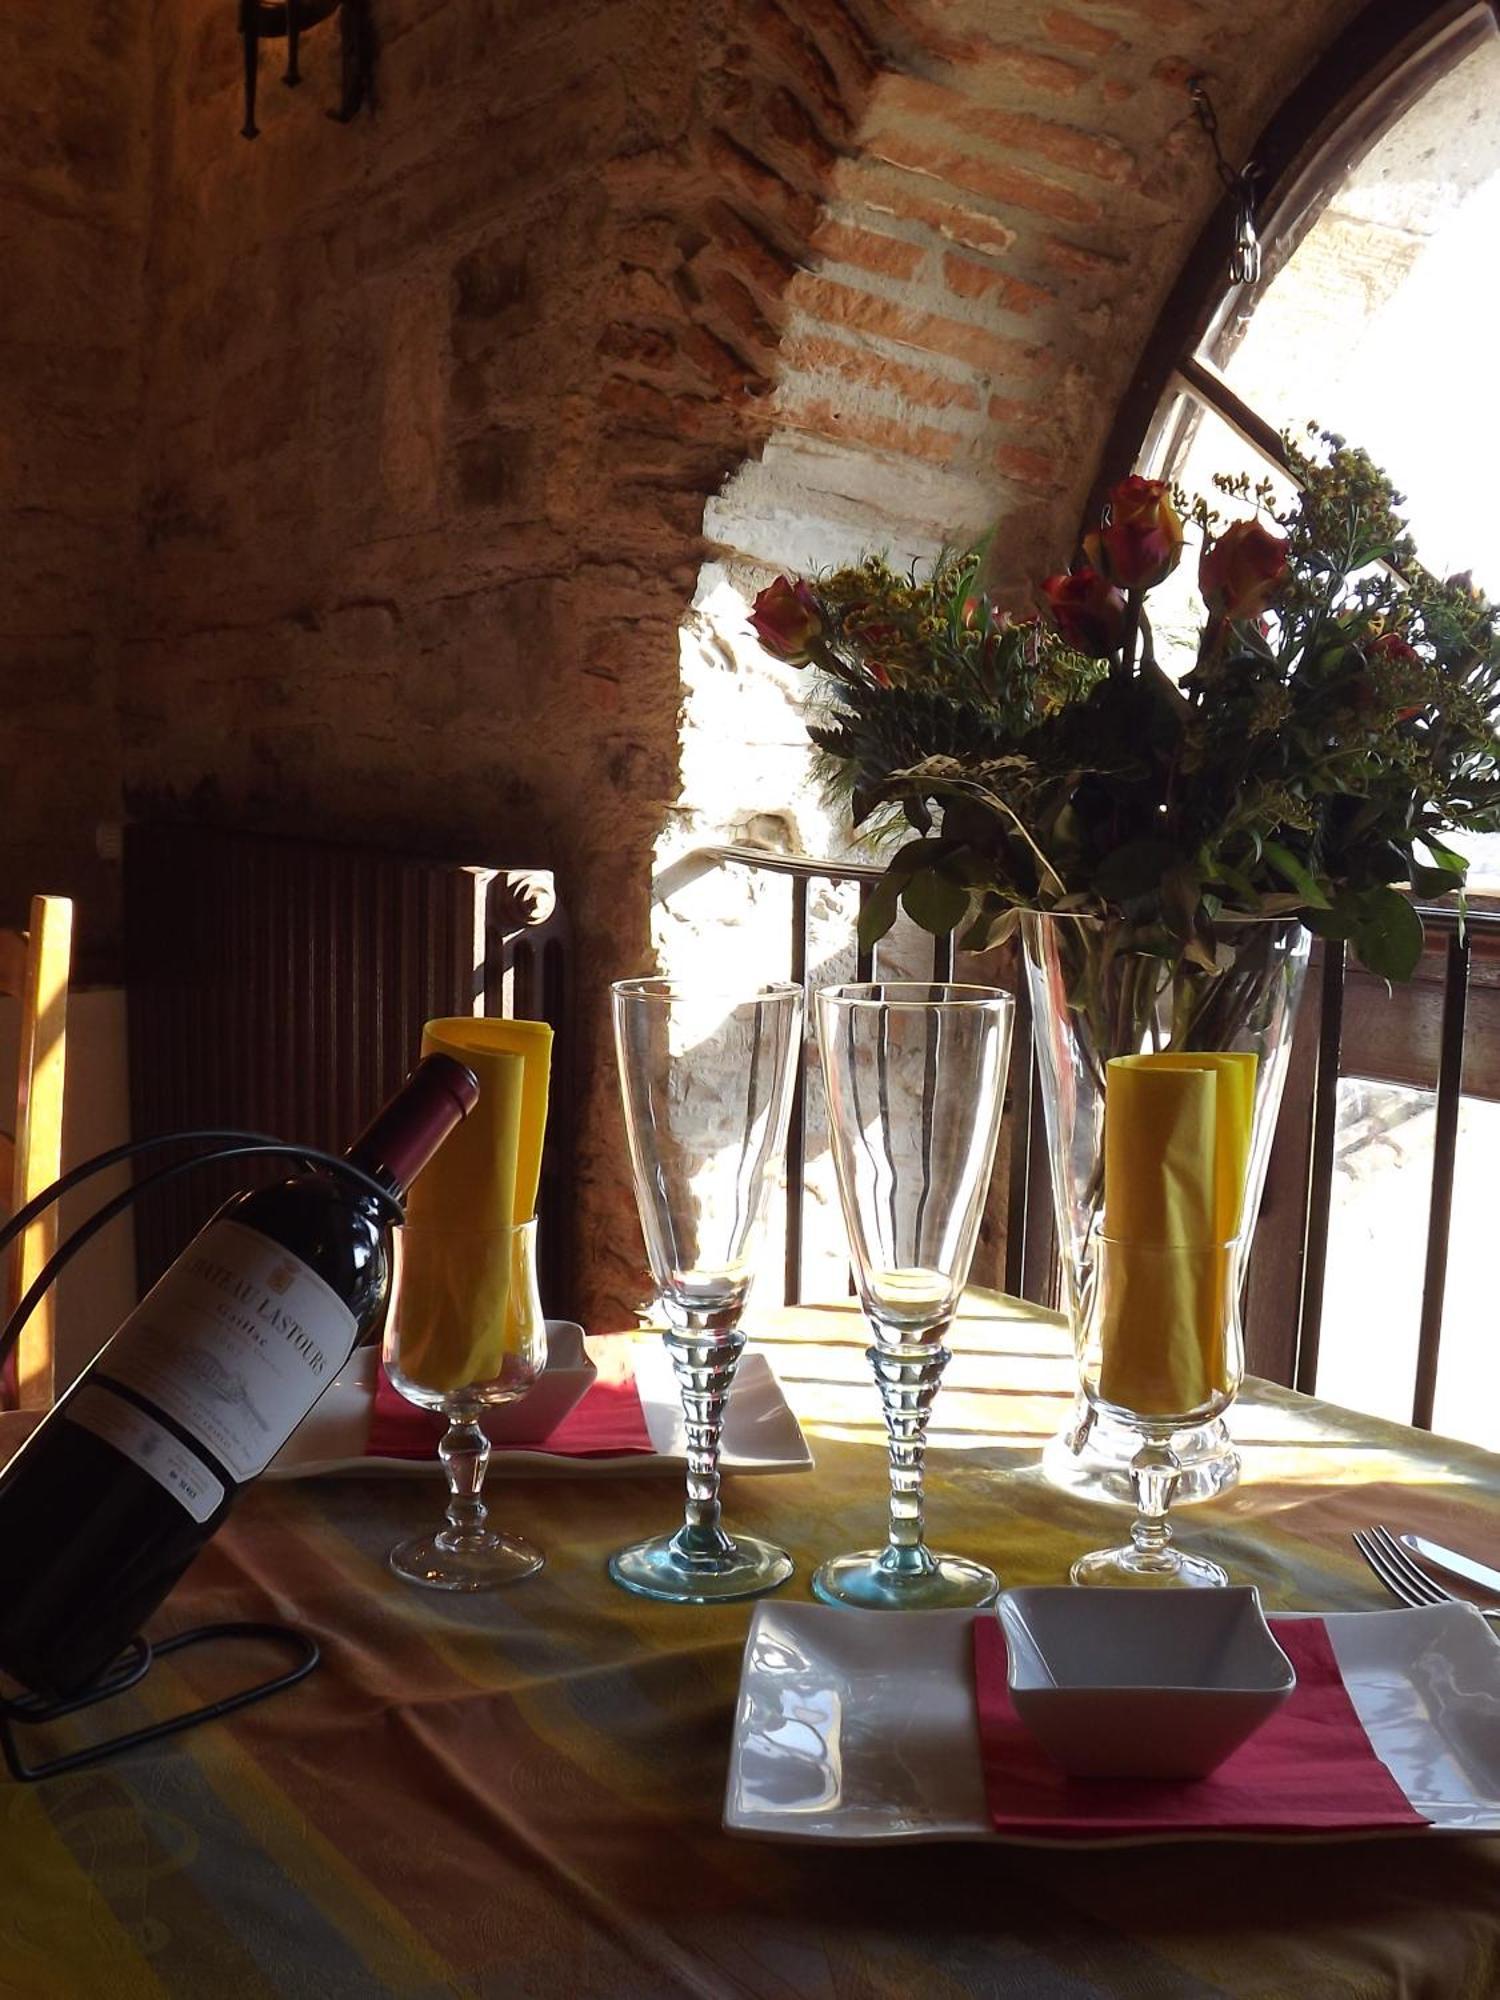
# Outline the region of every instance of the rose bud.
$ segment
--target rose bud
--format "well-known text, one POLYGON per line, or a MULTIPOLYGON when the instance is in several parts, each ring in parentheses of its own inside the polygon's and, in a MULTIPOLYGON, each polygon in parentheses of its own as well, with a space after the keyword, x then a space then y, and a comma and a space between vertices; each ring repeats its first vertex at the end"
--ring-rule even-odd
POLYGON ((817 596, 805 581, 792 582, 782 575, 756 595, 749 620, 759 642, 772 656, 797 667, 808 664, 827 631, 817 596))
POLYGON ((1092 658, 1107 658, 1123 644, 1129 612, 1122 592, 1095 570, 1085 567, 1045 579, 1042 588, 1054 626, 1068 645, 1092 658))
POLYGON ((1257 618, 1267 609, 1286 574, 1287 539, 1271 534, 1256 519, 1234 522, 1214 542, 1205 545, 1199 564, 1199 588, 1208 607, 1216 617, 1235 620, 1257 618))
POLYGON ((1408 665, 1420 662, 1420 655, 1397 631, 1385 631, 1364 647, 1367 660, 1399 665, 1408 665))
POLYGON ((1116 485, 1107 496, 1105 525, 1084 539, 1084 552, 1091 565, 1112 581, 1128 590, 1148 590, 1161 582, 1177 565, 1183 548, 1183 525, 1169 496, 1167 482, 1131 475, 1116 485))

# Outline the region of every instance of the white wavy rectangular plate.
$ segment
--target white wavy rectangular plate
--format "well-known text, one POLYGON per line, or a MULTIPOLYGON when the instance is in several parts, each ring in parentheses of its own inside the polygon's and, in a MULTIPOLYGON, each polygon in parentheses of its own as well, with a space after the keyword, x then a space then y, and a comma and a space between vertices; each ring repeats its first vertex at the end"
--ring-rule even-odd
MULTIPOLYGON (((1259 1832, 1141 1835, 1095 1843, 996 1833, 988 1813, 981 1770, 972 1658, 972 1611, 873 1613, 766 1599, 754 1610, 742 1666, 723 1820, 730 1831, 767 1838, 847 1844, 972 1840, 1042 1846, 1136 1846, 1188 1839, 1330 1841, 1413 1836, 1411 1829, 1281 1834, 1259 1832)), ((1416 1810, 1433 1823, 1415 1837, 1500 1830, 1500 1645, 1474 1607, 1454 1604, 1409 1611, 1322 1614, 1351 1699, 1375 1750, 1416 1810)))
MULTIPOLYGON (((267 1470, 267 1479, 384 1474, 433 1477, 435 1462, 366 1455, 377 1365, 377 1349, 360 1349, 267 1470)), ((680 1400, 669 1357, 659 1336, 632 1342, 633 1371, 654 1453, 583 1458, 527 1449, 499 1449, 491 1456, 487 1478, 544 1473, 581 1477, 668 1472, 678 1476, 686 1462, 686 1440, 680 1400)), ((722 1463, 726 1470, 764 1473, 806 1470, 814 1460, 766 1357, 752 1350, 743 1355, 726 1411, 722 1463)), ((530 1395, 494 1414, 486 1424, 495 1442, 549 1431, 576 1403, 597 1374, 584 1349, 582 1330, 572 1322, 548 1321, 549 1365, 530 1395)))

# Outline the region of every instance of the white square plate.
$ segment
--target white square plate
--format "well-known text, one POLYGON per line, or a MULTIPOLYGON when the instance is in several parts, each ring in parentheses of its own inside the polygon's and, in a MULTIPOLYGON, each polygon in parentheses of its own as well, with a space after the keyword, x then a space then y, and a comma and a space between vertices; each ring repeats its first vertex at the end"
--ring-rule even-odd
MULTIPOLYGON (((380 1473, 432 1477, 436 1462, 366 1455, 379 1353, 374 1347, 359 1349, 267 1470, 268 1479, 380 1473)), ((632 1365, 653 1452, 583 1458, 526 1449, 499 1448, 490 1459, 487 1478, 550 1472, 576 1477, 664 1472, 679 1476, 686 1461, 686 1437, 680 1398, 668 1353, 659 1336, 646 1336, 632 1342, 632 1365)), ((722 1463, 726 1471, 767 1473, 808 1469, 814 1460, 766 1357, 752 1349, 743 1355, 726 1411, 722 1463)), ((547 1370, 529 1396, 499 1412, 490 1432, 503 1445, 505 1426, 518 1438, 552 1428, 576 1403, 597 1374, 584 1349, 582 1330, 572 1322, 548 1321, 549 1355, 547 1370)))
MULTIPOLYGON (((976 1613, 961 1611, 883 1613, 768 1600, 756 1605, 747 1639, 730 1758, 723 1824, 732 1831, 769 1838, 849 1844, 962 1840, 1079 1846, 1091 1843, 997 1834, 988 1815, 980 1761, 970 1627, 976 1613)), ((1454 1604, 1409 1611, 1323 1614, 1346 1687, 1376 1753, 1433 1832, 1500 1831, 1500 1645, 1474 1607, 1454 1604)), ((1247 1833, 1135 1836, 1096 1845, 1138 1845, 1183 1838, 1333 1840, 1351 1835, 1247 1833)))

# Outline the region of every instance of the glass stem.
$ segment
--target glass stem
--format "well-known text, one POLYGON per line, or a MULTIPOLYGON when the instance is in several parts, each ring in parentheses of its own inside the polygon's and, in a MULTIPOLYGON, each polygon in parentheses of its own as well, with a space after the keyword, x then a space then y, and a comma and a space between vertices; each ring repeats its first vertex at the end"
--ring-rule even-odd
POLYGON ((876 1347, 866 1350, 881 1393, 888 1431, 889 1477, 888 1543, 881 1557, 881 1566, 905 1574, 926 1574, 935 1567, 924 1543, 924 1486, 926 1435, 933 1402, 950 1354, 935 1336, 931 1345, 876 1347))
POLYGON ((1168 1443, 1151 1440, 1138 1451, 1130 1464, 1139 1515, 1131 1527, 1131 1542, 1147 1566, 1167 1568, 1176 1559, 1169 1549, 1173 1533, 1166 1517, 1181 1474, 1180 1462, 1168 1443))
POLYGON ((438 1546, 446 1550, 470 1550, 484 1546, 490 1537, 485 1525, 488 1510, 480 1496, 490 1456, 490 1443, 476 1415, 450 1414, 449 1426, 437 1449, 448 1480, 450 1498, 447 1510, 448 1527, 437 1535, 438 1546))
POLYGON ((733 1554, 736 1546, 720 1525, 720 1449, 724 1410, 746 1337, 737 1330, 691 1327, 668 1331, 666 1338, 682 1398, 687 1441, 686 1503, 684 1524, 674 1541, 681 1554, 718 1560, 733 1554))

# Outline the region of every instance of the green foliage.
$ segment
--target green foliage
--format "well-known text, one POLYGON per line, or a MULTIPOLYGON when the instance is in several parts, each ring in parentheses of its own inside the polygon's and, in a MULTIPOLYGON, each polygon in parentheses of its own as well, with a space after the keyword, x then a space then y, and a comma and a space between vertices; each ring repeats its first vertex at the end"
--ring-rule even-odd
POLYGON ((814 656, 810 732, 829 782, 847 795, 854 823, 882 830, 901 823, 925 837, 902 848, 868 904, 861 933, 868 944, 894 922, 898 902, 929 931, 962 929, 966 946, 996 941, 1020 906, 1112 913, 1127 920, 1147 951, 1211 965, 1219 913, 1300 914, 1322 936, 1348 938, 1368 967, 1390 978, 1408 977, 1422 948, 1421 924, 1399 884, 1429 897, 1463 890, 1466 865, 1441 836, 1500 830, 1500 614, 1462 578, 1438 581, 1419 566, 1391 485, 1364 454, 1325 434, 1317 451, 1293 450, 1302 493, 1278 523, 1286 559, 1264 619, 1207 618, 1193 666, 1177 684, 1157 666, 1138 599, 1118 658, 1093 661, 1070 649, 1046 623, 1006 617, 978 587, 982 552, 942 556, 926 577, 896 575, 878 558, 812 582, 827 634, 814 656))

